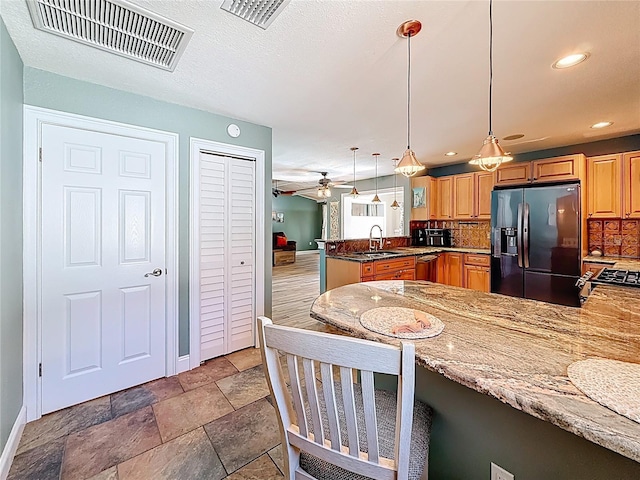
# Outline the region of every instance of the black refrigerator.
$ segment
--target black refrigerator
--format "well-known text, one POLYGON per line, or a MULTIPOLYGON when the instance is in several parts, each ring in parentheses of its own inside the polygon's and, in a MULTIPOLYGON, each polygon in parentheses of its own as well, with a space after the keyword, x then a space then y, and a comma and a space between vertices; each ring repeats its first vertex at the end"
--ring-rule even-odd
POLYGON ((580 184, 565 184, 550 186, 536 186, 495 190, 492 193, 491 234, 492 253, 491 258, 491 292, 571 306, 580 306, 579 291, 575 284, 581 274, 581 239, 580 184))

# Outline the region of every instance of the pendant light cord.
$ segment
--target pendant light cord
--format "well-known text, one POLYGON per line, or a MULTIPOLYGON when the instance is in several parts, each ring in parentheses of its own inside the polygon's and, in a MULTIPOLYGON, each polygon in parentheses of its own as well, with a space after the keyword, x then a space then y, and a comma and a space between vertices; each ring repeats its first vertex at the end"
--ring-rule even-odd
POLYGON ((490 26, 490 72, 489 95, 489 135, 492 136, 493 135, 492 126, 492 92, 493 70, 493 31, 492 8, 492 0, 490 0, 489 12, 490 26))
POLYGON ((408 45, 408 64, 407 87, 407 149, 410 150, 410 114, 411 92, 411 85, 410 81, 411 77, 411 49, 410 47, 411 31, 408 31, 407 35, 408 45))

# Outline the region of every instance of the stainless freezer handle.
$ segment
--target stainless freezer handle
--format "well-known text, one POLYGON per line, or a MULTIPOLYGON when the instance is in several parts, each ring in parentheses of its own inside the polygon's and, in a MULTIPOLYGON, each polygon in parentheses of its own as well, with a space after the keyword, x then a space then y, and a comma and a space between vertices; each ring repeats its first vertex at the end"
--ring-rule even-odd
POLYGON ((522 245, 522 235, 523 213, 523 204, 519 202, 518 206, 517 221, 516 231, 517 230, 516 236, 517 250, 518 265, 521 269, 523 266, 522 257, 523 252, 522 245))
POLYGON ((523 225, 523 231, 522 235, 523 239, 523 260, 525 268, 529 268, 529 217, 530 213, 529 204, 525 202, 524 206, 523 225))

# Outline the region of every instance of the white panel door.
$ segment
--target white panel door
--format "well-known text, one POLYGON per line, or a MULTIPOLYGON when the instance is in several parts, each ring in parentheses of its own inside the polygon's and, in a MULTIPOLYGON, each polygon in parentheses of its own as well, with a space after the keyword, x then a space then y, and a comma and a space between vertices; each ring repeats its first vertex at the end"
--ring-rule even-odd
POLYGON ((42 372, 42 414, 50 412, 157 378, 165 374, 166 323, 165 318, 165 147, 162 143, 53 125, 42 126, 42 372), (145 275, 160 268, 160 276, 145 275))
POLYGON ((212 358, 254 345, 255 295, 255 162, 201 152, 199 168, 199 213, 200 267, 199 304, 201 361, 212 358))

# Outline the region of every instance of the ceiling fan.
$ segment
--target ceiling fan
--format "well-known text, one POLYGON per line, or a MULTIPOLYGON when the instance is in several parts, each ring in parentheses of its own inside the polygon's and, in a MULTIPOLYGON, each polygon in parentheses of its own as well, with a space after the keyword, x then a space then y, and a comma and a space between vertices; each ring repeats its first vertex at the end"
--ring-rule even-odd
POLYGON ((282 190, 278 188, 278 180, 275 180, 275 185, 272 189, 272 195, 276 198, 281 195, 291 195, 295 193, 293 190, 289 191, 282 190))
POLYGON ((320 198, 329 198, 331 195, 331 188, 345 188, 349 189, 353 187, 351 185, 347 185, 342 182, 334 182, 329 178, 327 176, 329 172, 317 172, 323 176, 318 181, 318 187, 313 187, 296 191, 294 195, 312 196, 310 195, 315 194, 320 198))

